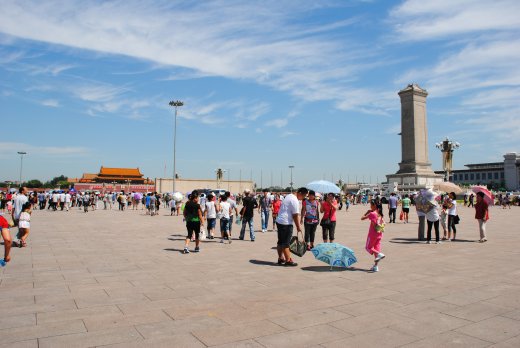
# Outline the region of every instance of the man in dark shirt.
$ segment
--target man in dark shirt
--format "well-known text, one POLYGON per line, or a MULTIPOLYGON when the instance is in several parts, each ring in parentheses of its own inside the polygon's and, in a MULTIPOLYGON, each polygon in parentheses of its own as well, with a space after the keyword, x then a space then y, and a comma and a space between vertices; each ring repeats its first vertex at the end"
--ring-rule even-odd
POLYGON ((196 190, 191 193, 189 201, 185 205, 183 214, 186 222, 187 236, 185 242, 185 246, 183 252, 184 254, 188 254, 190 252, 188 248, 190 241, 192 238, 193 234, 195 234, 195 240, 196 246, 194 251, 199 253, 200 249, 199 246, 200 242, 199 238, 201 226, 205 225, 204 224, 204 220, 201 208, 199 204, 199 195, 196 190))
POLYGON ((253 218, 254 214, 254 210, 258 207, 258 203, 250 194, 250 190, 246 189, 244 192, 243 207, 240 214, 242 221, 242 225, 239 239, 244 240, 246 224, 247 223, 249 224, 250 236, 251 241, 253 242, 255 241, 254 226, 253 218))

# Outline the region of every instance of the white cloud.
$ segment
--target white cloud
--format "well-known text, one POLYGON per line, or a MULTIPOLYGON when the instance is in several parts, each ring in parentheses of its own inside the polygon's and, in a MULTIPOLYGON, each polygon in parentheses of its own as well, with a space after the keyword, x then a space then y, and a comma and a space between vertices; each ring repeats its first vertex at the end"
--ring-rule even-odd
POLYGON ((7 156, 15 154, 19 151, 23 151, 27 152, 27 156, 50 156, 65 157, 80 156, 87 155, 90 151, 89 149, 84 147, 56 146, 40 146, 23 143, 5 142, 0 142, 0 156, 7 156))
POLYGON ((45 100, 40 103, 44 106, 53 107, 59 107, 60 105, 58 101, 57 100, 49 99, 50 100, 45 100))
POLYGON ((113 100, 117 97, 121 95, 128 90, 127 88, 119 87, 106 84, 89 84, 71 88, 73 93, 77 97, 85 101, 100 102, 108 102, 113 100))
MULTIPOLYGON (((0 14, 0 31, 13 36, 55 44, 112 54, 119 54, 149 61, 160 66, 176 67, 177 72, 168 78, 179 79, 218 76, 235 79, 246 79, 289 93, 303 100, 329 100, 341 102, 344 94, 357 87, 354 83, 362 71, 370 68, 375 62, 386 60, 377 55, 377 47, 365 47, 353 42, 347 37, 327 34, 359 22, 359 18, 342 18, 319 26, 293 20, 298 16, 304 17, 320 6, 344 6, 344 4, 268 1, 259 3, 255 2, 155 2, 151 5, 140 1, 88 2, 75 1, 65 2, 48 0, 44 2, 36 1, 22 1, 3 4, 0 14)), ((98 91, 86 90, 78 95, 85 100, 104 101, 104 92, 99 95, 98 91)), ((251 121, 266 113, 260 110, 245 116, 251 121)), ((51 73, 58 73, 63 70, 56 68, 51 73)))
POLYGON ((449 38, 455 35, 474 33, 486 31, 496 31, 516 29, 520 29, 520 2, 513 0, 496 0, 492 1, 484 0, 438 0, 425 2, 421 0, 407 0, 393 10, 390 16, 395 23, 395 28, 401 39, 410 40, 420 40, 438 38, 449 38))
POLYGON ((288 119, 286 118, 282 118, 280 119, 274 119, 267 122, 266 123, 265 125, 271 127, 281 128, 286 126, 288 123, 288 119))

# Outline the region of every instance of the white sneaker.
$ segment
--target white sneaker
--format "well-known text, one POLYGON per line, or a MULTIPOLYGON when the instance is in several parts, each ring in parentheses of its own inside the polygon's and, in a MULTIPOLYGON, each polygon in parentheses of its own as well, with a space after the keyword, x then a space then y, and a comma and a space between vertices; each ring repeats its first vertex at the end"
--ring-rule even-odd
POLYGON ((376 272, 380 271, 379 270, 377 265, 374 265, 371 270, 371 271, 376 272))
POLYGON ((378 253, 377 257, 376 257, 375 261, 378 262, 384 258, 387 257, 382 253, 378 253))
POLYGON ((437 241, 436 244, 442 244, 442 242, 441 241, 437 241))
POLYGON ((427 241, 426 244, 431 244, 431 241, 427 241))

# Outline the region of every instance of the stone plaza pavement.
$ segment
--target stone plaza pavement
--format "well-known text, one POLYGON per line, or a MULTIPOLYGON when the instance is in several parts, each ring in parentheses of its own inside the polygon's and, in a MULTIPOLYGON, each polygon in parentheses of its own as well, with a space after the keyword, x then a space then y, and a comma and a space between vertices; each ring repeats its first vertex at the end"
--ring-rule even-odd
MULTIPOLYGON (((195 347, 402 347, 520 347, 520 208, 514 207, 510 210, 492 207, 488 231, 489 243, 477 244, 478 231, 473 208, 460 208, 459 242, 428 245, 416 242, 417 217, 413 212, 410 224, 389 225, 384 235, 383 252, 388 256, 380 263, 380 273, 368 272, 372 258, 363 250, 369 222, 359 220, 366 207, 354 205, 347 214, 344 210, 338 212, 337 242, 347 245, 356 251, 359 261, 353 269, 329 271, 329 267, 314 259, 311 252, 298 259, 298 268, 275 266, 276 233, 257 233, 256 243, 236 240, 231 244, 219 244, 217 239, 203 242, 201 253, 181 254, 185 232, 181 217, 170 217, 164 208, 157 217, 145 216, 142 211, 95 211, 86 214, 75 209, 70 212, 35 211, 27 249, 13 249, 11 264, 0 271, 0 347, 195 347)), ((257 214, 254 225, 259 229, 259 218, 257 214)), ((237 224, 232 233, 237 237, 237 224)))

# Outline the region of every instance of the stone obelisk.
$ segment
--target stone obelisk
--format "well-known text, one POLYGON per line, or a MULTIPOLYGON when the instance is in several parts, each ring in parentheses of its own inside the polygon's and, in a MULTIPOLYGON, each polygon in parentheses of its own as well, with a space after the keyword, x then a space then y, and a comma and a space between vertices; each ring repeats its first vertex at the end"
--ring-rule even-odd
POLYGON ((427 92, 416 84, 411 84, 397 93, 401 100, 401 143, 402 159, 399 165, 399 169, 396 174, 387 175, 388 184, 396 184, 402 189, 410 188, 415 189, 426 187, 430 187, 437 182, 442 181, 442 175, 435 174, 431 167, 428 154, 428 136, 426 102, 427 92))

